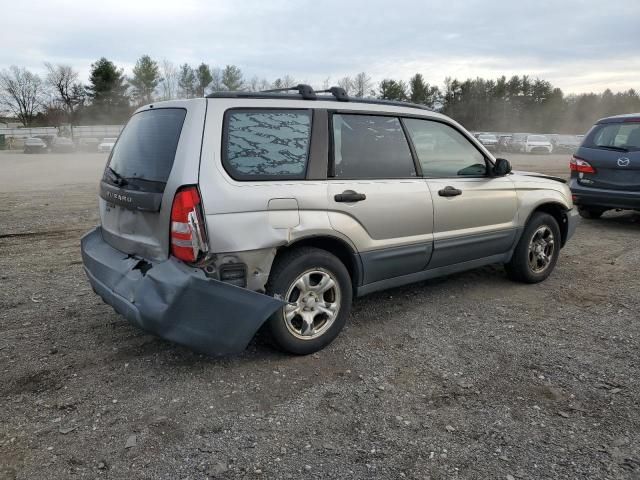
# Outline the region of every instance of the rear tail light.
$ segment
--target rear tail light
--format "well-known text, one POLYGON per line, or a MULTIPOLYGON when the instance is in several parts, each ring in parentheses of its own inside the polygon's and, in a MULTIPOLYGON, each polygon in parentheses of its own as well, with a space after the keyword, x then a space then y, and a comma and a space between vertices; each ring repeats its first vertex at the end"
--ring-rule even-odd
POLYGON ((570 161, 570 169, 580 173, 584 173, 595 174, 596 172, 595 168, 590 165, 587 161, 581 158, 574 155, 570 161))
POLYGON ((189 262, 195 262, 202 254, 207 252, 208 248, 201 204, 200 194, 195 186, 187 186, 178 190, 174 198, 171 213, 171 230, 170 234, 171 246, 171 254, 182 261, 189 262))

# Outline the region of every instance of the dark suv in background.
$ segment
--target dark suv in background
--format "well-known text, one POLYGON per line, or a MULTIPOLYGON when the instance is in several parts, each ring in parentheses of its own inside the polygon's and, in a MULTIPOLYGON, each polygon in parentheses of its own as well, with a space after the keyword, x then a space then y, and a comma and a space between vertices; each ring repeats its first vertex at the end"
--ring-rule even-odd
POLYGON ((584 218, 598 218, 606 211, 612 209, 627 209, 640 210, 640 113, 607 117, 598 121, 587 134, 582 143, 573 156, 570 163, 571 173, 570 187, 572 191, 574 202, 578 206, 579 212, 584 218))

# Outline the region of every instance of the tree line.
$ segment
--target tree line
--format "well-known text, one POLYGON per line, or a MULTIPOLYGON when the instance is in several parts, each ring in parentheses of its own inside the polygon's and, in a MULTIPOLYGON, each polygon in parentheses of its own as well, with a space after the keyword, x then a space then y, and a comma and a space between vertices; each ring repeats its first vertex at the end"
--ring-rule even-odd
MULTIPOLYGON (((46 74, 42 77, 22 67, 13 66, 0 72, 0 106, 26 126, 73 124, 122 124, 136 107, 154 101, 200 97, 214 91, 256 91, 295 86, 298 82, 288 74, 271 81, 255 76, 247 80, 239 66, 213 67, 205 63, 194 66, 185 63, 177 66, 168 60, 157 61, 144 54, 137 61, 129 76, 114 63, 103 57, 92 64, 87 85, 80 82, 78 72, 68 65, 45 63, 46 74)), ((367 97, 416 103, 448 115, 472 130, 543 133, 584 133, 598 117, 640 111, 640 97, 634 89, 615 93, 608 89, 601 93, 567 95, 548 81, 526 75, 488 79, 480 78, 461 80, 448 77, 441 86, 429 84, 419 72, 407 81, 387 78, 377 83, 365 71, 352 76, 345 76, 333 82, 326 78, 321 86, 323 90, 334 84, 345 89, 350 96, 362 98, 367 97)))

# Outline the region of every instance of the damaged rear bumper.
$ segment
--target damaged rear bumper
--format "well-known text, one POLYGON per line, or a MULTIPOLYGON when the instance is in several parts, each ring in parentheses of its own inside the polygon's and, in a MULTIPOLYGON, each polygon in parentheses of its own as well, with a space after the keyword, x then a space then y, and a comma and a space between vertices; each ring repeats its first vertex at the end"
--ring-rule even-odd
POLYGON ((275 298, 205 277, 203 271, 188 266, 172 258, 157 263, 147 263, 113 248, 103 240, 101 228, 97 227, 82 238, 81 246, 84 269, 94 290, 107 303, 136 326, 171 341, 185 345, 199 352, 214 355, 236 353, 244 350, 262 324, 285 303, 275 298))

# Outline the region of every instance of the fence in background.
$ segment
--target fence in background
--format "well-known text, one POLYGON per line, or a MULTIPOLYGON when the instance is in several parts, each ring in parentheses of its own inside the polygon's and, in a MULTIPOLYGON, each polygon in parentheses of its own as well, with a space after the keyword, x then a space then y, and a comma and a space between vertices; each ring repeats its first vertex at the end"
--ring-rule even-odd
POLYGON ((94 139, 99 142, 106 138, 117 138, 124 127, 123 125, 104 125, 82 126, 67 126, 57 127, 39 127, 27 128, 23 127, 9 128, 0 128, 0 149, 22 149, 25 139, 32 137, 38 137, 44 139, 49 144, 52 139, 59 136, 66 137, 70 137, 77 143, 83 139, 94 139))

